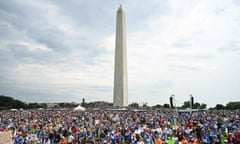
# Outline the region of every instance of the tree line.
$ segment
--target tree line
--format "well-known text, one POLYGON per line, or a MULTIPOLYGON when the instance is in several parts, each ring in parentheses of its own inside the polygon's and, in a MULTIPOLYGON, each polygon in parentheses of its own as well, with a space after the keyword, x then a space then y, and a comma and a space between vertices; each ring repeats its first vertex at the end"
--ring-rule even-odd
MULTIPOLYGON (((48 108, 48 105, 45 103, 26 103, 19 100, 13 98, 9 96, 0 95, 0 110, 17 109, 21 109, 19 108, 26 109, 48 108)), ((161 105, 159 104, 152 106, 148 106, 147 103, 145 103, 141 106, 136 102, 134 102, 128 105, 129 108, 135 108, 154 109, 162 109, 160 108, 170 109, 170 104, 164 103, 166 104, 161 105)), ((225 105, 221 104, 216 104, 216 106, 209 109, 226 110, 233 110, 240 109, 240 101, 236 101, 234 102, 229 102, 225 105)), ((79 104, 75 103, 56 103, 56 105, 54 105, 54 108, 72 108, 77 106, 79 104)), ((193 109, 203 109, 207 108, 207 104, 203 103, 199 104, 201 103, 195 102, 197 103, 193 103, 193 109)), ((84 101, 81 105, 87 108, 94 108, 95 104, 94 102, 90 102, 88 103, 84 101)), ((185 101, 182 106, 176 108, 181 109, 189 108, 190 106, 190 101, 185 101)))
MULTIPOLYGON (((237 101, 233 102, 229 102, 225 105, 221 104, 216 104, 216 106, 214 107, 209 108, 209 109, 224 110, 234 110, 239 109, 240 111, 240 101, 237 101)), ((141 106, 136 102, 134 102, 129 105, 130 108, 141 108, 139 107, 146 108, 156 109, 167 108, 171 108, 170 104, 165 103, 165 104, 162 105, 158 104, 154 106, 150 107, 146 105, 148 104, 146 103, 141 106)), ((203 103, 201 103, 195 102, 197 103, 193 103, 192 109, 205 109, 207 108, 207 104, 203 103)), ((183 109, 190 108, 190 101, 184 101, 183 105, 181 106, 177 106, 177 109, 183 109)))
POLYGON ((27 109, 42 108, 47 108, 47 104, 43 103, 39 104, 41 103, 28 103, 28 104, 21 101, 13 98, 9 96, 7 96, 1 95, 0 98, 0 110, 15 109, 27 109))

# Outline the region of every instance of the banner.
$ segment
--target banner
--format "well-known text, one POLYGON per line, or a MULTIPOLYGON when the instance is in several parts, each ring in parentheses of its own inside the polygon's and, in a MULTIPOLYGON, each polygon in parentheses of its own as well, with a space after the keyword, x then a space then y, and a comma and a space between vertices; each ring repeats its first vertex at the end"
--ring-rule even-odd
POLYGON ((0 132, 0 144, 13 144, 12 137, 12 135, 10 131, 8 132, 0 132))

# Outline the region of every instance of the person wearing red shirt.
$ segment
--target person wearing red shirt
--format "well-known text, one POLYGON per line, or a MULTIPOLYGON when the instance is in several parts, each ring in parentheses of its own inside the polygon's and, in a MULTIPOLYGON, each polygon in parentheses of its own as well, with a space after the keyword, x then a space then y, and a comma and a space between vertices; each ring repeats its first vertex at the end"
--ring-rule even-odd
POLYGON ((238 128, 236 134, 235 133, 235 137, 237 144, 239 144, 240 142, 240 128, 238 128))

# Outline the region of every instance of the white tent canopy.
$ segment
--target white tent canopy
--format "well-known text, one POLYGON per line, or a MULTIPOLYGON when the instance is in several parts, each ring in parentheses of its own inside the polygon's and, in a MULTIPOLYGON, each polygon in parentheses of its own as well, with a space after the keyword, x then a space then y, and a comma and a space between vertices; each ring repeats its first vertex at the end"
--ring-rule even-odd
POLYGON ((80 105, 79 105, 72 110, 74 111, 85 111, 86 109, 80 105))

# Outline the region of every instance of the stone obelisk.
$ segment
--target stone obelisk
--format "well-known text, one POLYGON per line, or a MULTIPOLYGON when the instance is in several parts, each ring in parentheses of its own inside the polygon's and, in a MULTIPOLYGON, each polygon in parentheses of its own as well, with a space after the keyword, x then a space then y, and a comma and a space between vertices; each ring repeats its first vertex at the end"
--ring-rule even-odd
POLYGON ((121 6, 121 4, 117 11, 116 30, 116 34, 115 53, 115 62, 114 81, 114 89, 113 106, 118 107, 124 107, 128 106, 128 84, 127 65, 127 57, 126 38, 126 29, 125 18, 125 14, 121 6))

